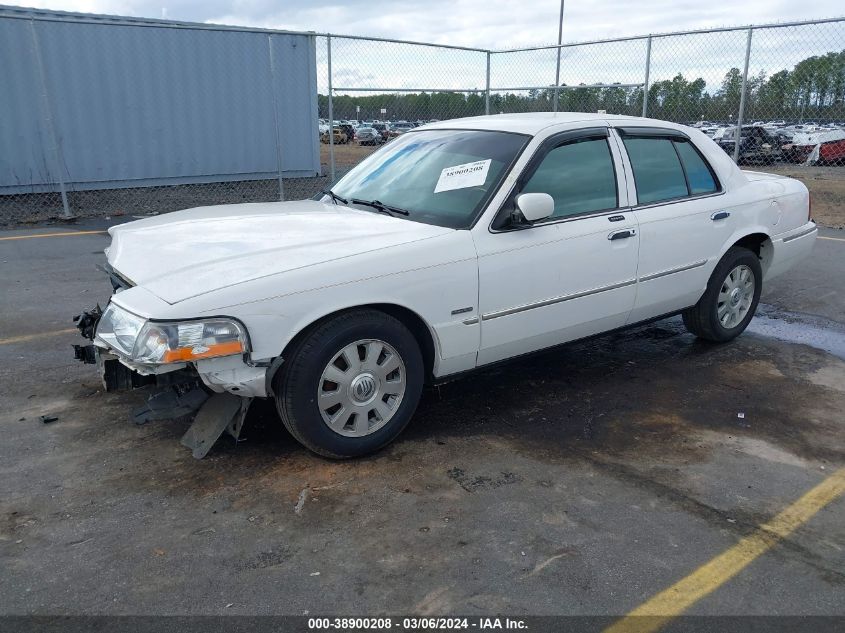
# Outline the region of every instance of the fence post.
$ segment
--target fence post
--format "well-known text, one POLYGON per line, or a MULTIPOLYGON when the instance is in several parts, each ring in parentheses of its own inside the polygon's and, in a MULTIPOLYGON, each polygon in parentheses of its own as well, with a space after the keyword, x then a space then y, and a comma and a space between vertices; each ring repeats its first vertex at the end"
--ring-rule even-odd
POLYGON ((649 87, 650 75, 651 52, 652 44, 652 37, 650 34, 647 39, 645 74, 643 88, 643 92, 642 117, 646 117, 648 108, 649 87))
POLYGON ((68 220, 73 217, 70 210, 63 171, 63 154, 59 138, 53 118, 52 103, 50 97, 41 51, 34 20, 30 19, 31 34, 35 59, 38 69, 47 134, 51 139, 53 147, 54 169, 59 181, 63 210, 63 217, 68 220))
POLYGON ((490 115, 490 96, 491 74, 491 52, 488 50, 486 53, 486 79, 485 102, 485 115, 490 115))
POLYGON ((562 31, 565 1, 561 0, 559 20, 558 45, 557 49, 555 83, 553 94, 553 111, 557 113, 559 104, 559 95, 560 73, 561 57, 562 31))
POLYGON ((327 33, 328 80, 328 125, 330 172, 330 183, 333 184, 335 180, 335 164, 333 132, 334 131, 333 118, 333 98, 332 75, 332 62, 331 39, 331 35, 327 33))
POLYGON ((747 84, 753 28, 748 29, 744 66, 741 90, 739 109, 737 120, 737 126, 735 132, 735 144, 733 156, 734 162, 738 164, 739 160, 741 137, 741 129, 743 122, 747 91, 747 84))
POLYGON ((279 197, 280 201, 284 201, 283 167, 283 154, 281 145, 279 116, 278 107, 278 100, 276 94, 276 83, 275 62, 272 41, 272 34, 268 34, 268 48, 270 71, 271 87, 271 93, 275 132, 275 141, 277 157, 278 182, 279 186, 279 197))

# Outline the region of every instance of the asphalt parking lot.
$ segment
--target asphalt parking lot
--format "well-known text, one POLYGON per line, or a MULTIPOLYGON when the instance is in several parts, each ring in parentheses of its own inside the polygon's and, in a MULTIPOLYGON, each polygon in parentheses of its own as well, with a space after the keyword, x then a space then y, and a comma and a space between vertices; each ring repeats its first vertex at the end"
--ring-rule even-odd
POLYGON ((812 257, 765 288, 760 312, 750 331, 724 347, 697 342, 676 318, 521 360, 427 391, 413 423, 398 441, 373 457, 347 462, 330 462, 308 453, 285 434, 269 407, 254 407, 239 445, 223 437, 205 460, 197 461, 178 443, 188 421, 133 425, 128 418, 145 393, 104 394, 94 368, 74 362, 70 345, 80 341, 69 318, 109 296, 108 281, 94 269, 107 243, 102 221, 0 232, 0 391, 3 440, 0 444, 0 614, 422 614, 626 614, 668 589, 689 615, 845 615, 845 500, 807 491, 842 486, 845 445, 845 231, 823 230, 812 257), (739 566, 734 574, 714 573, 706 564, 723 555, 739 566), (695 573, 704 592, 693 595, 682 580, 695 573), (737 545, 762 536, 764 545, 751 553, 737 545), (39 415, 59 418, 46 425, 39 415))

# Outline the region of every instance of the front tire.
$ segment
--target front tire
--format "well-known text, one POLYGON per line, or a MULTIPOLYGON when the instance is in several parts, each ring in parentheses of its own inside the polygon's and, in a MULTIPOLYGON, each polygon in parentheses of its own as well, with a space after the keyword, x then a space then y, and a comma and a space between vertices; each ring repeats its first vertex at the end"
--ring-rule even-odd
POLYGON ((688 331, 705 340, 722 343, 732 340, 744 331, 756 312, 762 287, 762 270, 759 259, 755 253, 745 248, 735 246, 728 250, 713 272, 703 295, 696 305, 682 312, 683 321, 688 331))
POLYGON ((355 310, 338 315, 318 325, 295 345, 274 382, 277 409, 288 431, 303 445, 319 455, 339 459, 361 456, 375 451, 392 441, 408 424, 419 402, 424 380, 424 365, 419 345, 411 332, 396 318, 376 310, 355 310))

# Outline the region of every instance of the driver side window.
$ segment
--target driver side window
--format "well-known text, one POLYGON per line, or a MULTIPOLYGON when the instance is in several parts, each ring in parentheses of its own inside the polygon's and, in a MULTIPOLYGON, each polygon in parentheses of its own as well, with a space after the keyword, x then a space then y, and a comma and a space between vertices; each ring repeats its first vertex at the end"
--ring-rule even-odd
POLYGON ((554 212, 551 219, 573 216, 615 209, 618 205, 616 177, 611 154, 606 138, 586 138, 561 145, 548 152, 520 193, 549 193, 554 200, 554 212))

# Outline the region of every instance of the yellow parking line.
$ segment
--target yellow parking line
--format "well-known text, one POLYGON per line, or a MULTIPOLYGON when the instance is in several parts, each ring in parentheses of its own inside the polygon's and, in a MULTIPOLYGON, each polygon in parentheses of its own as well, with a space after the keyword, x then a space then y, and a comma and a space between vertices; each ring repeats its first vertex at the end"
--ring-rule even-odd
POLYGON ((845 242, 845 238, 838 238, 823 236, 818 236, 818 239, 836 241, 841 241, 845 242))
POLYGON ((69 328, 67 329, 25 335, 0 339, 0 345, 21 343, 33 340, 66 334, 78 331, 77 328, 69 328))
POLYGON ((820 510, 845 492, 845 467, 834 473, 751 534, 741 539, 737 544, 700 567, 689 575, 647 601, 607 628, 604 633, 652 633, 659 630, 670 620, 680 615, 695 603, 711 593, 736 575, 752 562, 813 517, 820 510))
POLYGON ((84 235, 103 234, 107 233, 107 231, 101 230, 93 230, 89 231, 74 231, 39 234, 0 237, 0 241, 16 240, 40 238, 60 237, 84 235))

